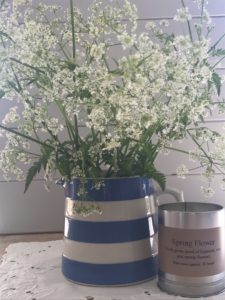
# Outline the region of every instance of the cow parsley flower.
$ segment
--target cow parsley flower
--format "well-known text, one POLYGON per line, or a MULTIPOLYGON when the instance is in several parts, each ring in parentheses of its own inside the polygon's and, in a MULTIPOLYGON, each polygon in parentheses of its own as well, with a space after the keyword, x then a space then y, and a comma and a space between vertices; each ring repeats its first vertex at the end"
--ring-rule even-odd
MULTIPOLYGON (((39 171, 43 169, 47 189, 56 174, 61 174, 67 181, 77 176, 83 180, 87 177, 95 178, 125 176, 146 176, 155 178, 164 189, 165 179, 162 170, 156 168, 156 159, 162 153, 168 155, 174 150, 189 155, 191 162, 201 168, 204 178, 210 183, 216 172, 225 172, 224 135, 211 129, 204 121, 211 111, 223 111, 225 106, 224 101, 219 98, 224 78, 215 70, 224 51, 220 46, 211 47, 210 35, 211 31, 210 19, 203 1, 194 1, 199 11, 200 19, 194 27, 189 9, 185 7, 179 9, 174 19, 181 22, 187 22, 189 34, 174 34, 169 26, 170 22, 163 20, 157 23, 151 21, 147 23, 143 31, 137 30, 137 7, 127 0, 123 0, 120 5, 114 0, 107 7, 103 1, 94 1, 87 11, 89 15, 84 17, 75 7, 72 14, 61 7, 21 0, 16 0, 12 11, 3 0, 0 22, 0 104, 9 107, 0 124, 0 133, 3 141, 0 153, 0 167, 5 177, 22 178, 29 165, 30 169, 27 186, 39 171), (191 149, 186 149, 184 144, 175 143, 189 138, 191 149), (118 48, 118 53, 113 50, 118 48)), ((182 163, 176 170, 178 176, 183 179, 188 173, 188 168, 182 163)), ((213 192, 209 189, 205 191, 207 195, 213 192)))
POLYGON ((105 52, 105 47, 106 47, 104 43, 101 43, 97 45, 96 44, 92 45, 90 52, 90 56, 96 59, 96 60, 100 60, 104 54, 105 52))
POLYGON ((187 167, 183 164, 181 164, 181 165, 177 167, 176 172, 178 178, 185 179, 187 174, 189 173, 189 171, 187 167))
POLYGON ((177 14, 174 18, 175 21, 184 22, 188 21, 186 20, 191 20, 192 18, 191 13, 190 15, 188 7, 183 8, 177 9, 177 14))
POLYGON ((119 36, 118 37, 118 38, 121 43, 124 50, 133 46, 135 42, 135 41, 134 37, 125 33, 119 36))
POLYGON ((215 193, 215 191, 211 188, 213 187, 207 187, 201 186, 201 191, 206 198, 212 198, 215 193))

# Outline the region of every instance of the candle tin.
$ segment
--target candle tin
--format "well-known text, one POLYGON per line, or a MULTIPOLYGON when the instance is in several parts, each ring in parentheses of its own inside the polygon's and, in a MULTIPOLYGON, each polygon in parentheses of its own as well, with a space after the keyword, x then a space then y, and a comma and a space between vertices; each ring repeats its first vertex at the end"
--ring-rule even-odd
POLYGON ((185 202, 181 203, 170 203, 159 206, 159 273, 158 286, 163 290, 171 294, 189 297, 197 297, 213 295, 219 293, 225 289, 225 212, 223 207, 217 204, 194 202, 185 202))

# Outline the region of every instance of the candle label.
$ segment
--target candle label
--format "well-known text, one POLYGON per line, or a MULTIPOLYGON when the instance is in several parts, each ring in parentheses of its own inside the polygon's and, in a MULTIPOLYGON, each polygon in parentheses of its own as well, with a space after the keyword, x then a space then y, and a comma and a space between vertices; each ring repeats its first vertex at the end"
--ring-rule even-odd
POLYGON ((195 277, 216 275, 225 271, 225 251, 224 247, 225 239, 225 234, 223 228, 192 229, 184 229, 168 227, 161 225, 159 227, 159 267, 161 271, 180 276, 188 276, 195 277))

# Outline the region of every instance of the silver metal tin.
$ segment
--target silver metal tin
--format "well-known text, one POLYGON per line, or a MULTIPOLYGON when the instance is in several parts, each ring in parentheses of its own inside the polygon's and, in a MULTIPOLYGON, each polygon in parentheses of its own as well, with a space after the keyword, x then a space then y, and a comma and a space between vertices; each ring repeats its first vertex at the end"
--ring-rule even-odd
POLYGON ((158 284, 161 289, 171 294, 179 295, 189 297, 195 297, 208 296, 220 293, 225 289, 225 211, 223 207, 217 204, 193 202, 187 203, 170 203, 159 206, 159 275, 158 284))

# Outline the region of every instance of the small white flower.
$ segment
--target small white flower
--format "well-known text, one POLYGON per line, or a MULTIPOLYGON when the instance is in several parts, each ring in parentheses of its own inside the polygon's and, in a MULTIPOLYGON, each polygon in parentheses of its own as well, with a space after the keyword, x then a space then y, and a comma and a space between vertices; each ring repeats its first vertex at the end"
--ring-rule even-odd
POLYGON ((168 20, 162 20, 159 22, 160 26, 167 27, 169 26, 169 24, 168 20))
POLYGON ((206 198, 210 198, 214 196, 213 195, 215 194, 215 192, 211 187, 207 187, 201 186, 201 191, 206 198))
POLYGON ((177 9, 177 14, 174 18, 175 21, 184 22, 188 21, 186 20, 191 20, 192 18, 191 13, 190 15, 188 7, 184 7, 186 8, 177 9))
POLYGON ((17 112, 18 107, 11 107, 9 111, 5 116, 5 117, 2 122, 2 124, 6 125, 10 123, 14 123, 18 121, 19 120, 19 116, 17 112))
POLYGON ((184 48, 189 48, 193 45, 192 44, 190 41, 190 37, 188 36, 179 35, 177 36, 176 36, 174 40, 174 44, 177 48, 177 46, 184 48))
POLYGON ((178 178, 185 179, 187 174, 189 173, 189 171, 187 167, 183 164, 181 164, 181 165, 177 167, 176 172, 178 178))
POLYGON ((212 20, 207 10, 206 10, 204 7, 203 12, 202 18, 205 23, 207 23, 207 25, 210 25, 212 22, 212 20))
POLYGON ((122 45, 123 49, 125 49, 129 48, 133 46, 135 41, 133 36, 127 34, 123 34, 119 36, 118 37, 118 38, 122 45))
POLYGON ((107 143, 105 147, 104 146, 103 150, 110 150, 118 148, 120 146, 120 142, 117 141, 113 139, 108 142, 107 143))
POLYGON ((97 45, 96 44, 92 45, 90 52, 90 56, 96 59, 96 60, 100 60, 104 54, 105 52, 105 44, 103 43, 101 43, 97 45))
POLYGON ((200 10, 202 7, 203 2, 205 4, 203 5, 208 5, 208 0, 194 0, 194 1, 197 5, 200 10))
POLYGON ((150 31, 156 28, 156 24, 152 21, 150 21, 146 23, 145 28, 145 29, 150 31))

